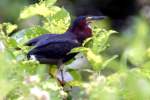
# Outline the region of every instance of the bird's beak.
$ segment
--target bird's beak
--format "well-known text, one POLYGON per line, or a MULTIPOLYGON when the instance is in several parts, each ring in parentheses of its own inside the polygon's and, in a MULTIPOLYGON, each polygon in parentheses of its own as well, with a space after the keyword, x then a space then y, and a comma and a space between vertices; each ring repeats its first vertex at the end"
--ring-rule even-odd
POLYGON ((89 21, 96 20, 100 20, 106 18, 106 16, 90 16, 86 17, 86 20, 89 21))

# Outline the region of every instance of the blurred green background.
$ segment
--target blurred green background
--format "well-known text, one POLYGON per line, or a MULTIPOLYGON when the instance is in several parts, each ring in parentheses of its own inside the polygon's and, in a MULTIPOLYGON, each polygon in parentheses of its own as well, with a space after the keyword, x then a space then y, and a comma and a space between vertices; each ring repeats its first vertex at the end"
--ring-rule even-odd
MULTIPOLYGON (((150 28, 150 1, 148 0, 76 0, 57 0, 56 4, 54 0, 46 0, 46 4, 37 0, 0 0, 0 72, 0 100, 43 100, 42 97, 47 98, 44 100, 60 100, 65 97, 69 94, 73 100, 110 100, 150 100, 150 28), (65 31, 69 25, 70 21, 70 16, 73 20, 77 16, 82 15, 105 15, 109 17, 106 20, 92 24, 93 29, 96 34, 92 41, 95 46, 89 48, 86 57, 87 57, 86 61, 84 58, 84 64, 89 67, 83 70, 72 70, 70 71, 74 77, 73 77, 76 81, 70 84, 76 87, 69 93, 64 92, 60 86, 57 81, 48 75, 48 66, 38 64, 37 62, 31 61, 27 61, 26 54, 30 48, 23 46, 24 42, 34 37, 44 33, 49 32, 53 33, 57 32, 61 33, 65 31), (118 32, 109 36, 110 29, 118 32), (87 59, 88 59, 91 65, 95 67, 90 67, 87 63, 87 59), (39 8, 40 9, 46 9, 45 12, 43 10, 35 11, 39 8), (98 29, 101 28, 108 29, 102 31, 98 29), (42 15, 40 16, 31 16, 34 15, 42 15), (96 33, 102 33, 99 35, 96 33), (97 47, 100 45, 102 47, 97 47), (55 3, 55 6, 52 4, 55 3), (10 23, 3 23, 8 22, 10 23)), ((76 61, 65 66, 77 66, 75 63, 81 60, 76 57, 76 61)), ((51 66, 51 70, 54 73, 56 69, 51 66)))

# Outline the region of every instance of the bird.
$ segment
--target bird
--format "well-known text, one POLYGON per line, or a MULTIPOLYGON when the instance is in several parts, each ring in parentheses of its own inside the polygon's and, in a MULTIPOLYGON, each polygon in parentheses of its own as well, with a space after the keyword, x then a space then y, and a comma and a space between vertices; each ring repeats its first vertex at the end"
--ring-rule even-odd
POLYGON ((31 59, 33 57, 41 64, 55 64, 59 68, 61 72, 62 80, 63 82, 63 67, 60 66, 64 65, 62 64, 68 61, 74 57, 77 53, 70 53, 70 52, 73 48, 82 46, 82 44, 86 38, 92 37, 92 30, 90 26, 90 24, 92 21, 93 20, 98 20, 103 19, 106 17, 104 16, 80 16, 76 18, 66 31, 65 33, 61 34, 52 34, 48 33, 37 37, 30 40, 26 43, 24 44, 27 46, 33 46, 33 50, 32 48, 27 54, 27 59, 31 59))

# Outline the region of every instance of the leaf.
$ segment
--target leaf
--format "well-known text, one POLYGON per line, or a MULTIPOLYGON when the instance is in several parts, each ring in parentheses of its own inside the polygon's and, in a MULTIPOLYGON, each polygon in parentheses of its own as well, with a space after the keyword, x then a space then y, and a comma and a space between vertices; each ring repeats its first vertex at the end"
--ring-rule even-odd
POLYGON ((28 41, 28 40, 43 34, 45 33, 49 33, 47 30, 39 26, 35 26, 30 28, 24 29, 14 34, 12 37, 13 38, 20 44, 22 45, 28 41))
POLYGON ((17 47, 17 43, 16 40, 10 37, 9 37, 7 41, 7 44, 10 45, 8 46, 13 48, 17 47))
POLYGON ((83 43, 82 45, 84 46, 92 40, 92 38, 87 38, 83 43))
POLYGON ((103 62, 102 57, 99 55, 94 54, 94 53, 89 49, 86 54, 88 60, 92 66, 94 70, 98 70, 96 71, 100 70, 101 66, 103 62))
POLYGON ((1 52, 0 57, 0 67, 1 65, 0 70, 0 86, 1 90, 0 88, 1 97, 5 97, 8 93, 9 91, 15 87, 17 82, 13 81, 16 79, 15 67, 16 68, 15 64, 12 62, 13 58, 9 52, 7 50, 9 49, 5 50, 5 52, 1 52))
POLYGON ((6 30, 7 34, 8 34, 12 33, 16 28, 17 30, 17 25, 8 23, 4 23, 5 27, 6 25, 6 30))
POLYGON ((79 72, 75 70, 71 69, 69 69, 68 72, 72 75, 73 79, 77 81, 81 81, 81 76, 79 72))
POLYGON ((70 24, 71 19, 69 13, 63 8, 62 8, 58 11, 52 16, 47 17, 44 21, 43 20, 44 26, 43 27, 48 30, 50 31, 48 32, 55 33, 64 33, 68 28, 70 24))
POLYGON ((118 55, 114 55, 114 56, 105 61, 102 65, 102 68, 105 68, 110 62, 118 57, 118 55))
POLYGON ((49 6, 51 6, 55 4, 57 0, 45 0, 45 4, 49 6))
POLYGON ((93 42, 92 40, 92 47, 91 47, 93 52, 97 54, 98 54, 106 49, 107 45, 107 40, 108 42, 109 36, 113 33, 117 33, 115 31, 111 30, 108 31, 104 29, 96 28, 92 31, 94 32, 94 36, 92 38, 93 42))
POLYGON ((56 77, 57 73, 58 70, 56 66, 48 66, 50 67, 49 70, 49 74, 53 76, 54 77, 56 77))
MULTIPOLYGON (((60 9, 60 8, 56 6, 52 6, 48 5, 49 4, 43 1, 38 4, 34 4, 24 8, 21 12, 19 18, 20 19, 25 19, 33 16, 38 15, 45 17, 52 16, 57 12, 62 9, 60 9)), ((52 0, 54 1, 56 0, 52 0)))
POLYGON ((85 55, 92 66, 94 70, 99 70, 101 67, 103 61, 101 56, 100 55, 96 55, 90 48, 83 47, 80 47, 72 49, 70 53, 82 52, 84 55, 85 53, 85 55))
POLYGON ((82 82, 81 81, 77 81, 76 80, 72 81, 68 83, 70 85, 68 86, 73 86, 73 87, 77 86, 81 86, 82 82))
POLYGON ((149 45, 149 23, 147 22, 148 21, 142 18, 137 18, 133 26, 130 31, 130 33, 134 33, 129 41, 129 45, 126 50, 124 54, 130 62, 136 66, 141 65, 144 61, 145 63, 146 57, 145 59, 147 45, 149 45))
POLYGON ((55 6, 48 6, 47 3, 46 3, 43 1, 38 4, 35 4, 25 8, 22 11, 19 18, 21 19, 25 19, 36 15, 39 15, 43 17, 42 23, 43 21, 43 27, 47 30, 52 33, 64 33, 67 29, 69 27, 71 18, 70 17, 69 13, 63 8, 62 8, 55 6))
POLYGON ((0 32, 6 35, 8 35, 13 32, 13 31, 17 29, 17 25, 9 23, 4 23, 0 24, 0 32))
POLYGON ((88 50, 88 48, 84 47, 75 47, 77 48, 73 48, 69 53, 73 53, 82 52, 87 52, 88 50))

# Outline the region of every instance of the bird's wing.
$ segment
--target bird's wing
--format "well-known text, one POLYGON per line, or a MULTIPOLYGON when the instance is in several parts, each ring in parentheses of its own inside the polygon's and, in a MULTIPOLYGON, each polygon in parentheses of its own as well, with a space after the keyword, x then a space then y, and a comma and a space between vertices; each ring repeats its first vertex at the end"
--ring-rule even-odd
POLYGON ((56 35, 57 34, 44 34, 42 35, 37 37, 30 40, 26 43, 24 44, 27 46, 33 46, 37 44, 40 40, 44 40, 48 38, 50 38, 56 35))
POLYGON ((37 46, 30 51, 29 53, 35 55, 40 55, 47 58, 57 58, 55 59, 60 58, 62 58, 68 54, 66 53, 69 53, 72 48, 80 46, 80 43, 75 40, 67 39, 69 40, 62 40, 52 41, 47 44, 40 46, 42 45, 38 46, 37 46))
POLYGON ((65 41, 66 43, 66 41, 69 42, 74 42, 74 40, 70 39, 72 37, 68 37, 68 34, 67 36, 64 34, 55 34, 55 36, 48 36, 46 37, 47 38, 41 39, 36 43, 35 47, 42 47, 46 45, 48 45, 52 43, 58 43, 59 42, 60 43, 65 41))

